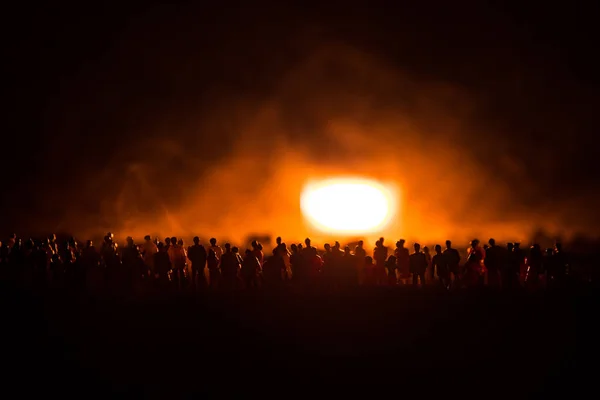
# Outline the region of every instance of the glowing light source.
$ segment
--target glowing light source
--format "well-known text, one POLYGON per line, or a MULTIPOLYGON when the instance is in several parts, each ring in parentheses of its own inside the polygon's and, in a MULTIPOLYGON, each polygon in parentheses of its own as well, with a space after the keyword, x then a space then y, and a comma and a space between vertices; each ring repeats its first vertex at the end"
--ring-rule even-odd
POLYGON ((395 213, 397 202, 396 195, 392 189, 376 181, 359 178, 339 178, 307 183, 303 190, 300 199, 302 212, 305 217, 314 227, 323 232, 343 234, 354 234, 371 233, 381 231, 388 224, 395 213))

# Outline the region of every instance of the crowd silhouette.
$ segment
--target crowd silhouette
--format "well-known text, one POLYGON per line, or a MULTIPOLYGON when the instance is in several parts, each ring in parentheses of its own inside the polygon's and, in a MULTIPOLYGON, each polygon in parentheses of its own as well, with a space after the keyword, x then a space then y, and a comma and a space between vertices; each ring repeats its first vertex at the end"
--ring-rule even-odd
POLYGON ((403 286, 422 287, 430 284, 446 290, 487 286, 507 290, 519 288, 538 289, 563 286, 573 282, 597 283, 594 265, 583 263, 564 251, 560 242, 543 251, 538 243, 525 250, 517 243, 497 244, 493 238, 483 245, 475 238, 466 251, 458 251, 448 239, 443 247, 435 244, 433 252, 417 243, 409 247, 404 239, 397 241, 394 248, 388 247, 383 236, 377 241, 370 255, 361 240, 352 248, 335 241, 333 245, 325 243, 322 250, 317 249, 308 238, 302 243, 288 245, 278 237, 272 251, 266 252, 261 243, 255 240, 243 251, 227 242, 222 248, 213 237, 205 247, 197 236, 188 247, 181 238, 167 237, 161 241, 148 235, 141 244, 136 244, 130 236, 123 247, 118 246, 113 234, 108 232, 99 248, 89 239, 83 246, 73 237, 59 243, 54 233, 44 240, 29 239, 24 241, 14 234, 0 244, 0 272, 3 280, 26 285, 39 289, 52 288, 68 288, 119 293, 138 293, 146 291, 217 290, 223 291, 293 286, 334 290, 359 286, 403 286))
POLYGON ((9 365, 15 365, 16 379, 28 380, 19 387, 29 388, 32 364, 47 383, 39 386, 57 391, 102 388, 107 394, 134 389, 147 394, 140 398, 188 398, 187 393, 223 393, 255 387, 281 395, 280 387, 354 391, 358 381, 371 392, 378 387, 388 393, 391 388, 378 382, 420 390, 434 380, 445 396, 462 372, 472 393, 488 393, 498 382, 509 395, 524 386, 536 391, 549 376, 573 377, 560 368, 575 359, 585 364, 597 337, 593 316, 598 304, 594 297, 594 258, 584 258, 560 243, 544 251, 536 243, 524 249, 519 243, 499 244, 492 239, 484 244, 474 239, 469 246, 458 246, 448 241, 428 247, 398 239, 393 247, 382 237, 371 246, 361 241, 346 244, 335 241, 318 246, 308 238, 301 243, 248 239, 248 247, 195 237, 190 244, 175 236, 158 240, 148 235, 139 243, 128 237, 121 246, 110 232, 97 247, 91 240, 83 243, 63 235, 52 235, 42 240, 21 240, 14 234, 1 242, 0 277, 5 333, 9 335, 9 365), (70 384, 56 384, 66 377, 70 384))

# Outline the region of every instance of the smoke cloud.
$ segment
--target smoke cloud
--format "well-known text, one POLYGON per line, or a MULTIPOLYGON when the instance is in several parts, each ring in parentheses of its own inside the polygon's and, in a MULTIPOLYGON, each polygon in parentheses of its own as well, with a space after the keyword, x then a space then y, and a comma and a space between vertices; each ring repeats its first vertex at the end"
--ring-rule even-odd
POLYGON ((557 213, 557 199, 540 198, 535 178, 528 175, 522 160, 508 152, 508 141, 498 127, 481 120, 480 98, 460 86, 438 81, 427 81, 391 67, 382 60, 350 46, 336 42, 327 42, 314 47, 280 78, 270 92, 263 96, 215 96, 212 102, 181 110, 173 118, 172 110, 159 110, 151 123, 133 128, 144 135, 133 144, 118 147, 100 174, 91 174, 78 190, 80 201, 74 203, 59 224, 48 228, 71 231, 78 237, 94 237, 103 231, 112 231, 121 239, 130 235, 139 239, 145 235, 217 238, 245 245, 251 235, 282 236, 287 242, 300 241, 309 235, 317 241, 332 240, 308 226, 301 215, 299 201, 303 184, 310 179, 337 176, 362 176, 394 184, 401 193, 400 215, 382 234, 391 242, 401 237, 430 244, 450 238, 462 245, 474 237, 525 241, 541 229, 550 236, 569 236, 580 230, 590 232, 591 227, 565 204, 557 213))

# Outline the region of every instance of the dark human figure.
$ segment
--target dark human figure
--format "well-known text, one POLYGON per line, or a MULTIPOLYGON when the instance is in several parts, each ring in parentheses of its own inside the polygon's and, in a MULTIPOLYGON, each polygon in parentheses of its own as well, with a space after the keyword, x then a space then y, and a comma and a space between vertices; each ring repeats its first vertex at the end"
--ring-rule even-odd
MULTIPOLYGON (((19 285, 22 275, 22 270, 25 260, 25 255, 21 238, 11 239, 8 244, 14 243, 9 251, 8 258, 9 269, 10 269, 9 275, 11 280, 19 285)), ((64 268, 62 268, 60 276, 60 282, 64 281, 64 268)))
POLYGON ((246 249, 244 258, 242 263, 241 272, 242 278, 244 282, 244 286, 247 288, 254 288, 258 287, 258 275, 260 272, 261 267, 259 261, 250 249, 246 249))
POLYGON ((122 277, 123 281, 124 289, 129 292, 133 291, 134 288, 140 284, 142 277, 142 272, 140 266, 141 262, 143 265, 143 260, 137 246, 135 244, 132 237, 128 237, 126 240, 126 245, 122 250, 122 265, 123 273, 122 277))
POLYGON ((293 272, 291 266, 291 255, 287 247, 286 243, 281 243, 277 246, 279 246, 278 255, 282 257, 285 265, 285 269, 282 273, 282 279, 287 282, 290 282, 293 276, 293 272))
POLYGON ((557 242, 554 247, 553 255, 553 259, 554 275, 557 286, 563 286, 567 284, 570 278, 571 271, 570 270, 570 261, 566 254, 563 250, 561 243, 557 242))
POLYGON ((264 255, 264 254, 261 247, 259 242, 255 240, 251 242, 251 244, 252 250, 254 255, 258 260, 261 265, 265 262, 264 255))
POLYGON ((425 275, 428 265, 427 260, 425 254, 421 251, 421 247, 419 243, 414 243, 414 253, 410 255, 409 261, 410 271, 413 276, 413 286, 418 286, 420 279, 421 286, 425 285, 425 275))
POLYGON ((99 253, 91 240, 88 240, 85 247, 82 252, 81 259, 82 268, 86 271, 87 280, 86 281, 89 287, 93 290, 100 290, 102 283, 103 273, 101 265, 101 258, 99 253))
POLYGON ((239 260, 235 253, 233 253, 230 243, 225 243, 225 251, 221 257, 220 268, 221 266, 221 277, 222 287, 226 289, 230 290, 234 289, 240 265, 239 264, 239 260))
POLYGON ((511 290, 519 286, 519 280, 519 262, 516 255, 514 251, 514 244, 509 242, 506 249, 506 258, 504 264, 501 271, 502 277, 502 288, 506 290, 511 290))
POLYGON ((335 288, 339 288, 343 281, 345 272, 343 259, 344 253, 341 249, 340 243, 337 240, 331 250, 332 258, 332 271, 330 284, 335 288))
POLYGON ((341 262, 342 262, 342 278, 343 280, 342 285, 345 287, 349 287, 357 284, 357 278, 358 280, 357 271, 357 258, 351 251, 349 246, 345 246, 341 262))
POLYGON ((210 248, 208 252, 207 259, 207 265, 209 273, 209 284, 211 288, 216 288, 219 286, 221 275, 219 267, 219 260, 213 248, 210 248))
POLYGON ((449 239, 445 242, 446 248, 443 253, 447 263, 449 272, 452 274, 454 279, 452 283, 452 287, 459 288, 461 285, 461 279, 460 262, 461 258, 458 250, 452 247, 452 243, 449 239))
POLYGON ((526 271, 527 268, 525 262, 525 258, 526 256, 524 251, 520 247, 520 243, 516 242, 514 245, 513 254, 514 252, 514 260, 518 265, 517 274, 518 272, 519 280, 520 284, 523 285, 525 281, 526 271))
POLYGON ((220 261, 220 259, 222 255, 223 252, 221 247, 217 245, 217 239, 215 238, 211 238, 209 241, 210 245, 210 249, 212 249, 218 261, 220 261))
POLYGON ((363 284, 365 281, 365 277, 364 273, 366 256, 366 252, 364 248, 364 244, 363 240, 360 240, 354 250, 354 254, 356 259, 356 266, 358 282, 359 284, 363 284))
POLYGON ((273 250, 272 254, 275 255, 281 250, 282 240, 282 238, 281 237, 277 237, 276 240, 276 245, 273 250))
POLYGON ((282 282, 282 273, 285 269, 285 264, 283 258, 278 252, 277 254, 270 257, 266 260, 263 266, 263 279, 266 287, 271 288, 276 288, 280 286, 282 282))
POLYGON ((485 253, 486 255, 484 262, 488 272, 488 285, 492 287, 500 287, 500 275, 502 267, 505 262, 504 260, 506 256, 506 251, 502 246, 497 246, 495 240, 491 237, 488 242, 489 246, 485 253))
POLYGON ((384 238, 382 237, 375 243, 375 248, 373 252, 373 258, 375 263, 376 275, 376 281, 378 285, 385 285, 387 282, 387 278, 385 264, 387 260, 388 256, 388 247, 384 245, 384 238))
POLYGON ((317 255, 317 249, 311 245, 311 240, 310 238, 306 238, 304 242, 305 242, 305 246, 301 249, 306 258, 309 260, 313 259, 314 256, 317 255))
POLYGON ((539 244, 534 244, 531 248, 528 256, 526 259, 527 271, 525 279, 525 284, 527 288, 532 289, 538 289, 540 282, 540 276, 542 272, 543 268, 543 254, 539 244))
POLYGON ((543 270, 545 274, 545 283, 546 287, 551 288, 555 287, 555 278, 557 269, 555 263, 555 258, 553 257, 554 249, 552 248, 547 248, 543 260, 543 270))
POLYGON ((426 246, 424 247, 423 248, 423 253, 425 254, 427 262, 428 267, 427 265, 426 279, 431 282, 433 282, 434 278, 434 272, 432 269, 432 264, 431 266, 432 258, 429 248, 426 246))
MULTIPOLYGON (((47 270, 47 261, 46 252, 41 242, 37 242, 35 246, 32 254, 33 260, 33 280, 34 290, 39 291, 45 291, 48 283, 47 280, 48 275, 47 270)), ((0 259, 0 268, 2 268, 2 262, 0 259)), ((0 241, 0 253, 1 251, 2 245, 0 241)))
POLYGON ((330 287, 334 286, 334 284, 336 277, 336 272, 334 256, 330 243, 324 243, 324 252, 322 255, 323 264, 322 269, 322 277, 326 285, 330 287))
POLYGON ((311 241, 310 238, 306 238, 304 242, 305 242, 305 246, 299 245, 298 247, 307 265, 308 274, 310 282, 314 284, 319 282, 321 275, 323 265, 322 263, 322 259, 318 256, 317 249, 311 245, 311 241))
POLYGON ((480 286, 484 284, 485 271, 484 264, 485 252, 478 239, 473 239, 468 250, 467 262, 465 264, 465 277, 464 282, 467 286, 472 287, 480 286))
MULTIPOLYGON (((49 246, 51 247, 53 254, 58 254, 58 246, 56 234, 52 233, 53 234, 50 234, 48 238, 49 246)), ((16 235, 12 235, 15 237, 16 239, 16 235)))
POLYGON ((31 238, 24 242, 22 249, 23 257, 23 264, 20 265, 20 282, 26 286, 30 285, 32 281, 33 271, 33 262, 34 260, 32 256, 34 248, 34 244, 31 238))
POLYGON ((181 290, 185 287, 186 283, 187 261, 187 252, 184 246, 183 240, 172 236, 171 241, 171 245, 168 250, 168 252, 171 262, 171 279, 177 289, 181 290))
POLYGON ((204 246, 200 244, 200 240, 197 236, 193 238, 193 245, 188 247, 187 257, 191 262, 191 284, 194 289, 202 288, 206 288, 206 279, 204 271, 206 264, 208 255, 204 246))
POLYGON ((366 256, 365 259, 363 275, 364 275, 364 284, 368 286, 372 286, 376 285, 375 266, 373 259, 371 256, 366 256))
POLYGON ((243 258, 239 253, 239 248, 235 246, 234 245, 231 249, 232 253, 234 254, 237 261, 237 267, 235 281, 235 287, 239 287, 242 282, 241 281, 241 274, 240 276, 241 267, 243 263, 243 258))
POLYGON ((303 285, 308 284, 308 271, 307 260, 303 256, 299 250, 298 246, 292 243, 291 248, 290 262, 292 270, 292 282, 296 284, 303 285))
POLYGON ((157 244, 152 240, 150 235, 146 235, 144 239, 144 243, 142 247, 141 252, 145 265, 148 275, 151 276, 154 274, 154 255, 158 251, 157 244))
POLYGON ((306 255, 310 257, 308 261, 309 265, 309 269, 311 277, 313 283, 318 283, 320 278, 323 264, 321 257, 320 257, 317 252, 315 247, 313 252, 312 250, 306 255))
POLYGON ((442 252, 441 245, 436 245, 434 249, 436 254, 432 257, 431 267, 434 273, 437 277, 440 284, 444 289, 450 289, 450 273, 448 264, 446 258, 442 252))
POLYGON ((408 284, 411 277, 409 262, 410 257, 409 250, 405 246, 405 239, 400 239, 396 244, 396 248, 394 254, 396 258, 397 264, 397 275, 398 283, 404 285, 408 284))
POLYGON ((54 288, 58 288, 62 285, 65 269, 63 262, 61 259, 59 254, 53 254, 52 257, 51 267, 52 285, 54 288))
POLYGON ((117 244, 113 240, 113 235, 109 232, 104 238, 101 250, 101 258, 105 268, 105 287, 110 291, 119 291, 120 289, 119 285, 121 281, 122 275, 121 262, 117 244))
POLYGON ((387 260, 385 264, 385 265, 387 272, 387 276, 388 280, 387 285, 391 286, 395 286, 397 283, 396 272, 397 264, 397 260, 395 256, 394 255, 390 255, 387 260))
MULTIPOLYGON (((72 290, 74 289, 78 290, 79 285, 80 287, 81 273, 80 263, 78 260, 80 255, 76 240, 71 236, 65 243, 64 249, 65 259, 68 259, 68 263, 65 263, 65 272, 66 284, 68 288, 72 290)), ((27 245, 25 248, 27 255, 27 245)), ((29 241, 25 243, 31 243, 29 241)))
POLYGON ((157 247, 158 248, 158 252, 154 254, 154 263, 155 271, 154 280, 157 289, 163 291, 170 287, 169 280, 169 272, 171 269, 171 262, 166 245, 159 243, 157 247))

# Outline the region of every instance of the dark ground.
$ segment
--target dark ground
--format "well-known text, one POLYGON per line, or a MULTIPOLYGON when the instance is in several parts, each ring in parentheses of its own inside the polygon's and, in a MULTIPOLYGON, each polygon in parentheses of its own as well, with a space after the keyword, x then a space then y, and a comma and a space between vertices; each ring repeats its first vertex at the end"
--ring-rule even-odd
POLYGON ((161 296, 127 301, 62 293, 35 296, 6 289, 2 290, 4 389, 22 397, 35 394, 47 396, 70 394, 85 397, 125 395, 175 398, 209 392, 228 396, 234 394, 267 397, 297 396, 305 392, 311 396, 362 393, 367 390, 400 397, 416 391, 427 397, 433 393, 451 397, 531 397, 535 395, 592 395, 595 382, 598 352, 596 318, 600 298, 591 290, 581 288, 562 292, 518 293, 475 292, 441 293, 431 289, 368 289, 335 295, 264 292, 232 294, 161 296))

